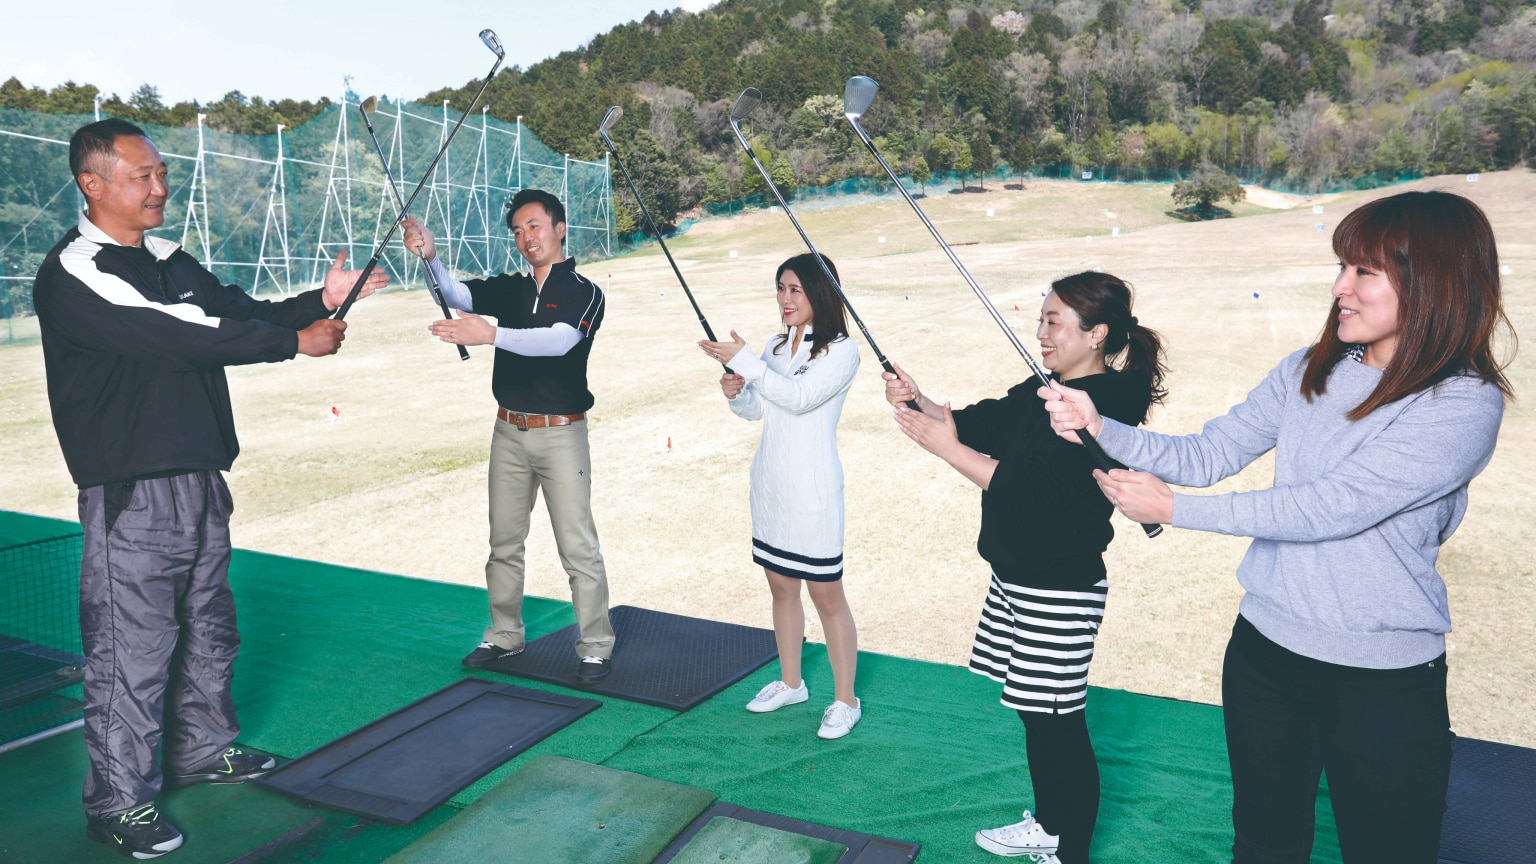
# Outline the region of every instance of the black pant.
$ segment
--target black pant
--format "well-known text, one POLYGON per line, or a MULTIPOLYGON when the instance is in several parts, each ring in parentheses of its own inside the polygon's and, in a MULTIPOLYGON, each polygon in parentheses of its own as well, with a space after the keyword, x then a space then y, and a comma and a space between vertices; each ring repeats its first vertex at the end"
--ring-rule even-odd
POLYGON ((1270 640, 1239 616, 1226 652, 1223 676, 1224 717, 1234 791, 1234 864, 1306 864, 1312 848, 1319 775, 1326 770, 1343 860, 1347 863, 1434 864, 1437 860, 1454 737, 1448 722, 1445 655, 1424 664, 1398 669, 1368 669, 1331 664, 1293 653, 1270 640))
POLYGON ((1026 752, 1034 791, 1035 817, 1045 831, 1059 836, 1057 856, 1064 864, 1086 864, 1100 802, 1100 776, 1083 709, 1061 715, 1019 710, 1019 714, 1026 728, 1026 752))

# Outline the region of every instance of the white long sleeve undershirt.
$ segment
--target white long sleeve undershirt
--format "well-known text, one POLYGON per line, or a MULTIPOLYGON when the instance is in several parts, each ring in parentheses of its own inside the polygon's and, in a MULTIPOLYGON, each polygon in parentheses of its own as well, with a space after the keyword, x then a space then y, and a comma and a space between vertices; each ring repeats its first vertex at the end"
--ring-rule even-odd
MULTIPOLYGON (((496 328, 495 347, 525 356, 562 356, 582 341, 582 333, 571 325, 561 322, 545 328, 496 328)), ((434 257, 428 264, 432 271, 444 299, 451 308, 472 313, 473 299, 468 287, 454 278, 443 264, 440 257, 434 257)))

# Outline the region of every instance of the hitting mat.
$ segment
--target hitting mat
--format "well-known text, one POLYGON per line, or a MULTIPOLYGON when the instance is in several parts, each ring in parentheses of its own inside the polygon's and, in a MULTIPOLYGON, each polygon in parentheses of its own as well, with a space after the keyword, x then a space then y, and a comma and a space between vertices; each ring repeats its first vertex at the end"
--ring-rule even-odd
POLYGON ((783 831, 726 817, 715 817, 686 844, 672 860, 672 864, 804 864, 836 864, 847 850, 843 845, 801 834, 783 831))
MULTIPOLYGON (((583 690, 685 712, 743 678, 778 656, 773 631, 626 606, 610 609, 616 639, 609 678, 583 690)), ((573 687, 579 662, 573 647, 580 635, 576 624, 528 642, 525 652, 484 667, 496 672, 573 687)))
MULTIPOLYGON (((794 861, 821 862, 821 858, 789 858, 729 857, 732 847, 712 845, 721 842, 710 837, 717 837, 729 842, 735 837, 728 824, 733 821, 819 841, 845 848, 841 855, 829 859, 840 864, 910 864, 920 852, 920 845, 843 830, 753 810, 722 802, 711 808, 696 820, 655 860, 654 864, 690 864, 711 859, 691 857, 697 853, 688 851, 696 841, 703 840, 720 858, 714 860, 748 864, 794 861), (704 834, 717 822, 725 822, 719 833, 704 834)), ((785 846, 788 850, 801 847, 785 846)), ((813 847, 803 847, 807 853, 813 847)))
POLYGON ((0 634, 0 708, 41 696, 80 682, 83 678, 84 658, 71 653, 0 634))
POLYGON ((409 824, 485 774, 600 706, 597 702, 468 677, 284 765, 257 782, 266 787, 318 804, 397 824, 409 824))
POLYGON ((533 759, 449 821, 388 860, 394 864, 435 864, 446 861, 481 862, 515 860, 520 864, 650 864, 667 844, 717 799, 712 792, 566 758, 546 755, 533 759))
POLYGON ((1459 737, 1455 739, 1446 813, 1443 820, 1440 860, 1449 864, 1515 864, 1529 861, 1536 846, 1536 750, 1483 740, 1459 737))

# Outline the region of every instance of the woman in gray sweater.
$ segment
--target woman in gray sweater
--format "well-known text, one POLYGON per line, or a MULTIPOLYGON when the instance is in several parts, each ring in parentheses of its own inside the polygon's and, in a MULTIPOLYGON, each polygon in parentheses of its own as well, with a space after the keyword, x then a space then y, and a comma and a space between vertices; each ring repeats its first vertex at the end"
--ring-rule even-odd
POLYGON ((1133 469, 1094 473, 1108 499, 1131 520, 1255 538, 1237 572, 1245 592, 1223 665, 1223 708, 1234 789, 1234 862, 1307 862, 1311 851, 1318 776, 1326 769, 1344 862, 1435 862, 1451 761, 1444 636, 1451 629, 1445 585, 1434 567, 1438 554, 1465 514, 1469 483, 1491 459, 1510 386, 1492 347, 1496 331, 1509 326, 1501 307, 1497 253, 1491 227, 1479 207, 1458 195, 1412 191, 1373 201, 1348 214, 1332 237, 1340 268, 1327 321, 1316 344, 1287 356, 1243 402, 1190 436, 1156 434, 1100 417, 1087 394, 1064 387, 1040 390, 1057 433, 1073 441, 1078 427, 1092 431, 1110 455, 1133 469), (1273 488, 1212 496, 1174 493, 1166 483, 1205 488, 1239 471, 1272 448, 1276 454, 1273 488))

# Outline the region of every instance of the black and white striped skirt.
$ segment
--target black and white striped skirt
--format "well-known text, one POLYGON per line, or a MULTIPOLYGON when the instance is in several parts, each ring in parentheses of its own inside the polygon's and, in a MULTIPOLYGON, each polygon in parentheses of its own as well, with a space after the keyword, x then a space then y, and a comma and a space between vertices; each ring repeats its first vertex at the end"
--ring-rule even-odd
POLYGON ((976 634, 969 668, 1004 685, 1000 702, 1011 709, 1049 713, 1066 713, 1084 708, 1088 670, 1107 595, 1108 580, 1102 580, 1087 590, 1071 591, 1036 589, 1002 582, 994 573, 976 634))

